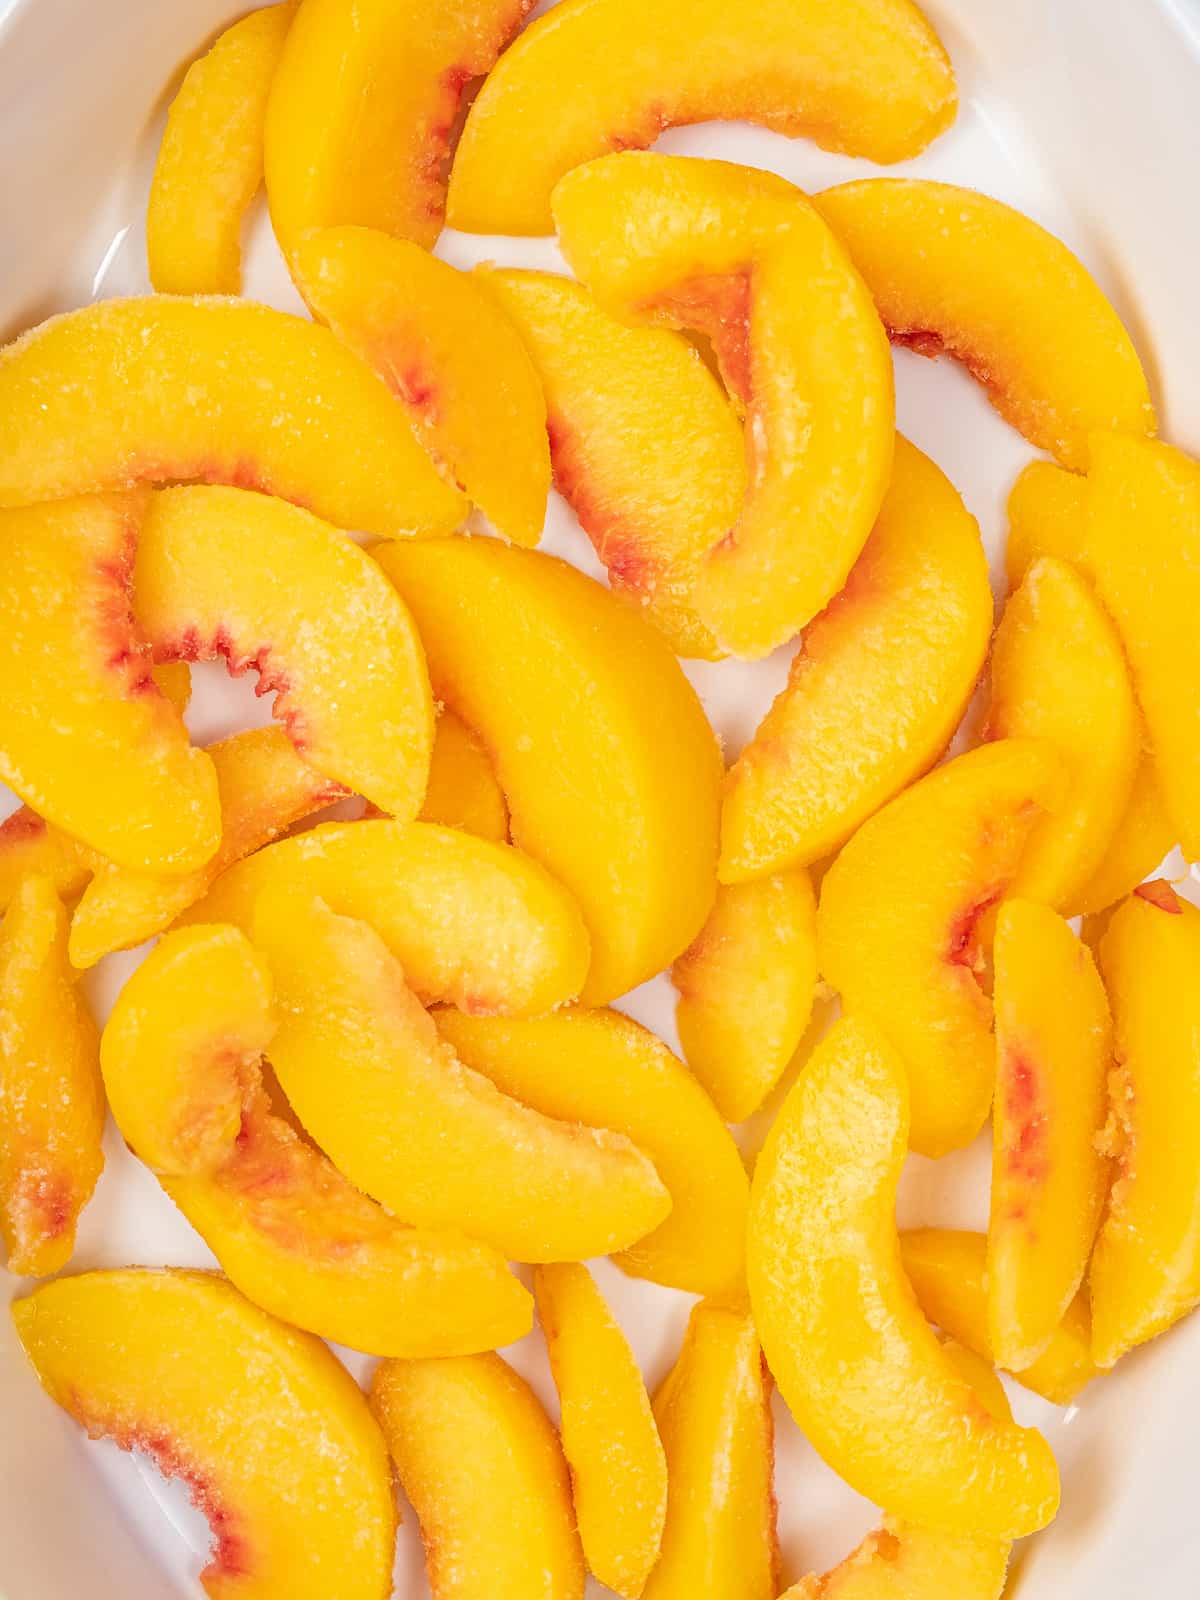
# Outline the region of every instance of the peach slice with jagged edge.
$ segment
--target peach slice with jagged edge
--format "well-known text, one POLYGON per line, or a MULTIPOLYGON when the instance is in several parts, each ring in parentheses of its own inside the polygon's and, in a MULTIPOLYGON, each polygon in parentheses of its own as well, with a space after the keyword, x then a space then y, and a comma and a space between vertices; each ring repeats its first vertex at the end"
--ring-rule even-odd
POLYGON ((427 791, 419 820, 458 828, 484 839, 505 844, 510 836, 507 803, 488 755, 477 735, 452 712, 442 709, 437 719, 427 791))
POLYGON ((156 292, 179 294, 239 294, 241 287, 241 235, 244 218, 262 182, 264 128, 269 90, 295 9, 294 3, 268 5, 240 19, 219 36, 209 51, 190 66, 170 107, 151 182, 146 227, 149 275, 156 292))
POLYGON ((749 14, 715 0, 674 0, 648 7, 631 0, 566 0, 528 28, 493 69, 467 117, 452 169, 448 205, 451 225, 475 233, 536 234, 551 232, 550 197, 556 181, 569 170, 610 150, 648 147, 666 127, 717 119, 754 122, 830 149, 888 164, 914 156, 952 122, 958 100, 950 61, 929 21, 906 0, 769 0, 749 14))
POLYGON ((427 1575, 434 1600, 472 1600, 485 1594, 492 1600, 583 1600, 586 1573, 575 1522, 568 1471, 557 1433, 532 1389, 498 1354, 491 1353, 443 1360, 383 1362, 375 1373, 370 1402, 390 1448, 401 1487, 416 1511, 426 1552, 427 1575))
POLYGON ((1060 803, 1061 767, 1051 747, 1026 740, 1002 740, 957 757, 896 798, 864 824, 839 855, 823 881, 818 913, 818 963, 823 977, 839 991, 847 1011, 872 1019, 902 1054, 911 1079, 911 1134, 914 1150, 934 1158, 968 1143, 981 1130, 991 1102, 995 1077, 991 1003, 981 984, 980 922, 985 912, 1006 894, 1018 870, 1029 834, 1042 811, 1060 803))
POLYGON ((449 533, 466 515, 467 501, 441 477, 381 378, 328 330, 265 306, 238 299, 155 296, 103 301, 46 321, 0 351, 0 413, 7 419, 0 445, 0 507, 153 483, 193 481, 257 489, 295 503, 340 527, 385 536, 449 533))
POLYGON ((366 1198, 271 1108, 260 1064, 286 1022, 263 961, 240 932, 230 926, 201 926, 168 933, 126 983, 102 1036, 101 1059, 109 1102, 122 1135, 206 1241, 238 1289, 266 1310, 330 1339, 368 1353, 411 1357, 468 1353, 520 1338, 531 1326, 531 1302, 498 1253, 454 1231, 409 1228, 366 1198))
POLYGON ((592 1575, 625 1600, 637 1600, 659 1555, 667 1503, 667 1471, 665 1455, 642 1377, 631 1349, 587 1269, 579 1263, 537 1267, 534 1282, 537 1307, 560 1405, 562 1445, 571 1475, 573 1501, 585 1558, 592 1575))
POLYGON ((264 1313, 217 1274, 165 1268, 89 1272, 42 1286, 12 1306, 17 1335, 46 1392, 94 1438, 110 1438, 122 1449, 146 1454, 166 1477, 182 1479, 210 1526, 214 1549, 199 1582, 211 1600, 384 1600, 390 1592, 397 1521, 386 1448, 360 1389, 323 1342, 264 1313))
POLYGON ((681 656, 717 659, 722 653, 695 609, 695 589, 706 555, 735 524, 746 490, 743 431, 720 383, 691 342, 671 330, 629 326, 606 313, 581 284, 549 273, 488 269, 480 279, 514 321, 538 368, 544 388, 555 485, 571 506, 606 570, 612 591, 643 609, 681 656))
POLYGON ((897 436, 891 481, 873 530, 841 593, 806 630, 786 685, 728 773, 723 805, 720 878, 735 883, 817 860, 845 842, 859 824, 928 767, 943 750, 961 719, 986 656, 994 612, 986 562, 977 525, 950 482, 924 454, 897 436))
POLYGON ((795 1419, 814 1448, 855 1489, 892 1515, 941 1532, 1012 1539, 1044 1527, 1058 1510, 1059 1482, 1054 1456, 1042 1435, 993 1417, 947 1355, 921 1313, 902 1269, 894 1216, 896 1188, 909 1143, 908 1085, 904 1062, 873 1023, 852 1015, 837 1022, 813 1054, 782 1108, 758 1160, 753 1180, 748 1241, 748 1276, 751 1304, 769 1367, 795 1419))
POLYGON ((582 996, 589 1005, 611 1000, 662 970, 689 944, 704 923, 714 897, 721 765, 716 739, 693 689, 658 631, 599 585, 559 559, 485 539, 450 538, 389 544, 373 553, 415 616, 436 694, 477 733, 491 757, 509 807, 513 842, 540 862, 576 897, 592 937, 592 964, 582 996))
POLYGON ((571 267, 608 309, 627 318, 698 331, 710 337, 728 387, 745 408, 748 488, 740 517, 706 556, 695 586, 696 607, 722 647, 737 656, 759 657, 788 640, 816 616, 844 583, 871 530, 887 487, 894 447, 893 373, 887 341, 867 288, 837 240, 801 191, 772 174, 720 162, 628 152, 598 159, 562 178, 554 193, 554 213, 561 247, 571 267))
POLYGON ((1134 434, 1154 434, 1156 422, 1146 377, 1132 340, 1115 309, 1085 267, 1062 242, 1017 210, 973 189, 915 178, 877 178, 853 181, 816 194, 812 201, 845 246, 869 286, 891 340, 928 357, 952 354, 983 385, 994 408, 1030 441, 1076 471, 1088 467, 1088 434, 1109 427, 1134 434))

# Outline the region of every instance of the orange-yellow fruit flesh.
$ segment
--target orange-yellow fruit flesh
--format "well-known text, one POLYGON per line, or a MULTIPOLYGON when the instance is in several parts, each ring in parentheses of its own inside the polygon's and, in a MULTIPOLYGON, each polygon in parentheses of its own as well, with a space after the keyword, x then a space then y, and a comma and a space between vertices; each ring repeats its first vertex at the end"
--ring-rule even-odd
POLYGON ((838 990, 848 1011, 871 1019, 901 1052, 911 1080, 911 1135, 914 1149, 933 1158, 968 1143, 981 1129, 993 1096, 992 1004, 980 984, 979 924, 984 912, 1009 891, 1031 829, 1043 808, 1057 803, 1060 772, 1053 750, 1030 741, 1005 739, 974 750, 936 770, 867 821, 844 848, 823 881, 818 917, 818 962, 823 977, 838 990))
POLYGON ((583 1600, 585 1576, 567 1468, 557 1434, 532 1390, 498 1355, 486 1354, 447 1360, 382 1363, 374 1379, 370 1402, 386 1436, 402 1487, 417 1514, 425 1547, 428 1579, 435 1600, 583 1600))
POLYGON ((950 353, 983 384, 995 409, 1030 441, 1076 471, 1088 468, 1088 434, 1103 427, 1136 434, 1154 434, 1156 422, 1146 378, 1129 334, 1100 287, 1065 245, 1021 213, 975 190, 918 179, 863 179, 818 194, 813 202, 842 241, 870 288, 892 340, 930 357, 950 353))
POLYGON ((673 0, 649 8, 628 0, 568 0, 528 28, 491 74, 470 111, 455 158, 448 201, 451 225, 475 233, 538 234, 551 232, 550 196, 557 180, 571 169, 610 150, 650 146, 665 127, 717 119, 755 122, 790 136, 810 138, 822 147, 888 163, 914 156, 950 124, 957 106, 951 63, 928 21, 905 0, 769 0, 750 15, 716 0, 673 0))
POLYGON ((200 1582, 211 1600, 331 1600, 383 1600, 390 1593, 396 1518, 386 1448, 362 1395, 343 1366, 320 1341, 263 1313, 218 1275, 177 1269, 92 1272, 45 1285, 12 1306, 18 1336, 47 1393, 89 1433, 150 1457, 165 1476, 182 1479, 212 1529, 213 1548, 200 1582))
POLYGON ((418 245, 365 228, 344 226, 322 230, 299 241, 292 257, 292 271, 310 310, 382 376, 389 388, 407 408, 432 455, 506 539, 521 545, 535 546, 541 537, 551 476, 545 402, 538 373, 515 327, 477 279, 433 257, 418 245))
POLYGON ((997 1365, 1020 1372, 1043 1354, 1082 1284, 1107 1193, 1109 1170, 1099 1145, 1107 1113, 1107 1078, 1112 1059, 1112 1030, 1107 1000, 1090 951, 1053 910, 1014 898, 1002 905, 997 919, 993 954, 997 1073, 993 1126, 994 1141, 987 1270, 990 1343, 997 1365))
POLYGON ((638 1600, 659 1554, 667 1503, 667 1471, 665 1455, 640 1372, 630 1347, 586 1268, 580 1264, 540 1266, 535 1273, 535 1296, 560 1404, 563 1450, 571 1472, 573 1501, 585 1558, 593 1576, 626 1600, 638 1600))
POLYGON ((929 766, 946 746, 963 713, 986 655, 992 624, 992 599, 979 529, 949 481, 927 457, 898 436, 891 480, 874 528, 842 591, 807 628, 785 687, 728 774, 723 805, 720 877, 733 883, 820 859, 845 841, 859 824, 929 766))
POLYGON ((90 880, 93 854, 63 832, 45 821, 27 806, 21 806, 0 822, 0 914, 4 913, 14 901, 25 879, 34 876, 46 878, 60 897, 68 901, 76 897, 90 880))
POLYGON ((222 33, 207 54, 191 65, 170 108, 151 183, 146 228, 149 275, 156 292, 177 294, 238 294, 241 287, 241 232, 243 219, 261 183, 263 170, 263 134, 268 93, 295 8, 291 3, 270 5, 252 12, 222 33))
POLYGON ((722 652, 695 610, 695 591, 706 554, 734 526, 746 491, 746 467, 742 430, 721 385, 689 340, 669 330, 629 326, 606 313, 581 285, 558 275, 512 270, 491 270, 481 279, 515 323, 540 373, 544 389, 555 484, 571 506, 606 569, 613 591, 643 609, 681 656, 717 659, 722 652))
POLYGON ((164 296, 102 301, 43 323, 0 352, 0 411, 7 421, 0 449, 0 507, 143 484, 194 481, 257 489, 300 505, 340 527, 385 536, 446 533, 463 520, 467 502, 440 475, 381 379, 326 328, 245 300, 164 296))
POLYGON ((461 829, 480 838, 499 843, 507 842, 509 835, 508 807, 491 762, 480 740, 454 713, 443 709, 437 718, 427 790, 420 815, 422 821, 461 829))

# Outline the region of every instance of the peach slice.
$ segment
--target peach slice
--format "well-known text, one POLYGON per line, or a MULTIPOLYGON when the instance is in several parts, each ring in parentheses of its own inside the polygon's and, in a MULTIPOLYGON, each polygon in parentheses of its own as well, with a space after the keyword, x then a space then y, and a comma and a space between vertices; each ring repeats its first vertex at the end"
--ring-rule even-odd
POLYGON ((28 807, 22 806, 0 822, 0 914, 4 913, 14 901, 24 881, 33 875, 47 879, 61 899, 70 900, 79 895, 90 879, 95 854, 60 830, 47 823, 28 807))
POLYGON ((699 936, 672 967, 672 980, 680 995, 675 1018, 685 1059, 727 1121, 737 1123, 753 1115, 773 1088, 799 1046, 811 1015, 817 980, 815 902, 808 873, 802 868, 747 883, 720 887, 714 909, 699 936))
POLYGON ((436 1012, 437 1027, 467 1065, 491 1079, 498 1088, 549 1116, 622 1133, 649 1156, 672 1197, 672 1212, 655 1231, 616 1258, 629 1274, 689 1292, 725 1297, 743 1291, 747 1178, 738 1149, 710 1099, 682 1063, 656 1036, 617 1011, 566 1009, 552 1015, 520 1020, 473 1017, 449 1009, 436 1012))
POLYGON ((151 183, 146 228, 150 280, 157 292, 178 294, 238 294, 241 287, 241 234, 244 217, 262 181, 264 124, 270 86, 295 9, 291 3, 269 5, 251 12, 222 33, 207 54, 192 63, 170 108, 151 183))
POLYGON ((843 243, 868 284, 892 341, 931 358, 950 353, 983 385, 994 408, 1030 441, 1076 471, 1088 467, 1088 433, 1105 427, 1137 434, 1154 434, 1156 422, 1147 382, 1135 347, 1118 314, 1084 266, 1063 243, 1020 212, 974 190, 924 179, 878 179, 852 181, 816 195, 813 202, 843 243))
POLYGON ((481 838, 505 844, 510 836, 507 804, 487 753, 478 737, 454 713, 443 709, 437 719, 427 791, 419 820, 462 829, 481 838))
POLYGON ((944 749, 965 709, 987 653, 994 605, 978 527, 950 482, 926 456, 898 436, 892 475, 876 524, 842 591, 806 630, 786 686, 729 772, 722 811, 721 881, 737 882, 820 859, 842 844, 861 822, 926 769, 944 749))
POLYGON ((380 1364, 371 1390, 371 1404, 386 1437, 402 1487, 417 1514, 425 1547, 428 1576, 434 1600, 473 1600, 485 1594, 492 1600, 583 1600, 585 1575, 566 1465, 557 1434, 532 1390, 498 1355, 488 1353, 454 1359, 380 1364))
POLYGON ((603 311, 583 286, 553 274, 491 269, 480 279, 516 324, 539 370, 544 388, 555 483, 575 513, 608 574, 612 591, 639 607, 661 629, 678 655, 716 659, 722 652, 695 610, 695 590, 706 555, 735 523, 745 494, 746 470, 742 429, 722 387, 691 342, 670 330, 628 326, 603 311))
POLYGON ((300 505, 339 526, 383 536, 447 533, 460 523, 468 507, 463 497, 441 478, 381 379, 326 328, 244 300, 161 296, 99 302, 43 323, 0 352, 0 411, 7 421, 0 449, 0 507, 152 482, 197 481, 258 489, 300 505))
POLYGON ((18 887, 0 926, 0 1236, 11 1272, 42 1277, 61 1270, 73 1253, 77 1220, 93 1191, 103 1165, 101 1145, 105 1111, 99 1067, 97 1030, 67 960, 67 916, 48 877, 29 877, 18 887))
POLYGON ((958 757, 892 801, 865 824, 842 851, 823 881, 818 916, 818 961, 823 977, 839 991, 847 1010, 872 1019, 900 1050, 910 1075, 912 1147, 926 1156, 940 1156, 969 1142, 983 1126, 993 1094, 992 1006, 980 983, 979 923, 985 911, 1006 894, 1018 870, 1028 836, 1043 808, 1056 804, 1062 776, 1053 750, 1032 741, 1004 739, 958 757))
POLYGON ((133 562, 143 504, 141 496, 73 499, 0 513, 0 776, 40 816, 112 860, 140 869, 185 873, 212 857, 221 836, 216 775, 208 755, 191 747, 182 720, 150 676, 151 656, 131 612, 133 562))
POLYGON ((577 899, 592 937, 592 964, 582 996, 589 1005, 613 999, 663 969, 691 942, 711 909, 715 880, 721 763, 715 737, 691 686, 659 633, 603 588, 560 560, 483 538, 395 542, 374 552, 416 619, 437 696, 476 731, 489 753, 508 802, 513 842, 545 866, 577 899))
POLYGON ((599 159, 567 175, 555 189, 554 210, 561 246, 573 270, 614 314, 708 333, 731 391, 745 406, 749 489, 739 518, 706 558, 696 585, 696 608, 723 648, 740 656, 763 656, 808 624, 843 585, 879 511, 891 470, 894 442, 893 374, 887 341, 866 287, 836 239, 802 193, 776 176, 725 163, 629 152, 599 159))
POLYGON ((612 149, 645 148, 667 127, 719 118, 755 122, 790 136, 811 138, 821 147, 888 163, 913 157, 951 123, 957 106, 952 65, 932 26, 909 0, 769 0, 751 15, 713 0, 675 0, 648 8, 627 0, 567 0, 527 29, 488 78, 468 115, 451 174, 448 215, 454 227, 480 233, 535 234, 551 232, 550 193, 563 173, 612 149))
POLYGON ((290 265, 309 309, 379 373, 406 406, 431 453, 505 538, 522 545, 536 545, 541 537, 551 476, 545 402, 538 373, 515 327, 477 279, 431 256, 419 245, 360 227, 336 227, 310 235, 296 245, 290 265))
POLYGON ((667 1503, 667 1471, 665 1455, 642 1378, 632 1351, 586 1268, 578 1263, 539 1267, 535 1273, 535 1295, 561 1411, 562 1445, 571 1473, 574 1506, 584 1553, 590 1571, 602 1583, 627 1600, 638 1600, 659 1554, 667 1503))
POLYGON ((1041 1435, 993 1417, 939 1345, 904 1278, 894 1221, 895 1192, 908 1144, 908 1086, 904 1063, 873 1023, 850 1016, 839 1021, 820 1044, 783 1105, 757 1163, 752 1188, 748 1249, 749 1293, 767 1362, 793 1415, 816 1450, 851 1486, 894 1516, 947 1533, 973 1533, 1003 1540, 1044 1527, 1058 1509, 1059 1481, 1053 1454, 1041 1435))
POLYGON ((210 1600, 331 1600, 383 1600, 390 1592, 396 1520, 386 1449, 363 1396, 343 1366, 320 1341, 258 1310, 217 1274, 177 1270, 130 1269, 91 1272, 42 1286, 12 1307, 17 1334, 45 1390, 91 1435, 150 1456, 165 1476, 183 1479, 210 1525, 214 1550, 200 1581, 210 1600))

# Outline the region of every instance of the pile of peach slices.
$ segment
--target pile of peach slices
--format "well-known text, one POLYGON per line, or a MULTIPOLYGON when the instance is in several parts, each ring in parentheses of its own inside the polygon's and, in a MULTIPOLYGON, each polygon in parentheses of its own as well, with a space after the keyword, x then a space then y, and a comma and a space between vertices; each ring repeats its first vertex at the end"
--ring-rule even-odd
POLYGON ((301 0, 252 12, 189 69, 170 111, 149 198, 150 296, 96 303, 34 327, 0 353, 0 776, 24 804, 0 829, 0 1229, 12 1273, 57 1276, 100 1171, 105 1112, 217 1258, 222 1273, 134 1269, 59 1276, 15 1301, 18 1335, 45 1388, 88 1432, 146 1452, 189 1486, 215 1541, 202 1583, 214 1600, 381 1600, 391 1592, 398 1480, 418 1515, 438 1600, 580 1600, 588 1573, 629 1600, 777 1600, 771 1385, 822 1458, 882 1511, 882 1525, 835 1571, 792 1581, 789 1600, 998 1600, 1013 1543, 1054 1518, 1059 1469, 1044 1437, 1015 1423, 994 1369, 1060 1404, 1200 1302, 1200 912, 1152 873, 1174 847, 1200 860, 1200 464, 1155 437, 1147 377, 1116 311, 1071 252, 1030 220, 981 193, 917 179, 871 177, 810 196, 764 171, 644 151, 665 125, 737 117, 883 164, 913 157, 953 121, 956 87, 944 47, 910 0, 564 0, 521 30, 530 0, 301 0), (997 627, 978 527, 946 476, 896 431, 890 342, 959 359, 1040 459, 1011 494, 1008 591, 997 627), (975 1139, 991 1115, 993 1172, 988 1232, 897 1231, 894 1196, 908 1151, 937 1159, 975 1139), (583 1261, 608 1254, 631 1276, 698 1297, 678 1359, 651 1404, 631 1350, 583 1261), (757 658, 799 639, 786 686, 730 770, 678 658, 757 658), (194 747, 183 722, 192 662, 218 659, 274 695, 278 724, 194 747), (450 266, 430 254, 444 218, 462 231, 556 235, 573 275, 450 266), (312 321, 239 298, 242 217, 263 183, 276 236, 312 321), (576 512, 609 584, 536 550, 552 483, 576 512), (669 968, 685 1062, 611 1003, 669 968), (562 1410, 559 1429, 497 1349, 528 1334, 538 1313, 562 1410), (98 1032, 79 974, 158 936, 98 1032), (750 1176, 731 1131, 771 1098, 778 1112, 750 1176), (381 1359, 368 1399, 323 1340, 381 1359), (816 995, 843 1013, 818 1039, 816 995))

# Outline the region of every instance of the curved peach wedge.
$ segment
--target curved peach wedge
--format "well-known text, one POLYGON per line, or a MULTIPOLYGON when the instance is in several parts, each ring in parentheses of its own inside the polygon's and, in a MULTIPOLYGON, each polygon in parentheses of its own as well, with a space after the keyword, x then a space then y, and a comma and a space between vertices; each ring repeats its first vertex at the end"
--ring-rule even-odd
POLYGON ((27 877, 46 878, 60 897, 68 901, 79 895, 92 876, 92 862, 97 856, 61 830, 46 822, 28 806, 21 806, 0 822, 0 915, 7 911, 27 877))
POLYGON ((452 712, 443 709, 437 718, 427 791, 420 815, 422 821, 458 828, 484 839, 505 844, 510 836, 507 804, 486 751, 477 736, 452 712))
POLYGON ((285 1594, 292 1600, 382 1600, 390 1591, 396 1520, 386 1449, 363 1396, 341 1364, 320 1341, 261 1312, 217 1274, 177 1270, 96 1271, 44 1285, 12 1307, 18 1336, 45 1390, 94 1438, 112 1438, 121 1448, 146 1453, 166 1476, 183 1480, 212 1528, 213 1555, 200 1580, 210 1600, 266 1600, 285 1594))
POLYGON ((894 1221, 895 1192, 908 1144, 908 1087, 904 1063, 873 1024, 851 1017, 840 1020, 820 1044, 785 1102, 760 1156, 753 1180, 748 1250, 749 1295, 768 1364, 797 1422, 816 1450, 851 1486, 892 1515, 943 1532, 1011 1539, 1043 1527, 1058 1509, 1059 1481, 1053 1454, 1041 1435, 993 1417, 938 1343, 904 1278, 894 1221))
POLYGON ((769 0, 751 15, 714 0, 672 0, 649 8, 628 0, 568 0, 533 23, 501 59, 472 106, 455 157, 448 202, 451 225, 474 233, 535 234, 551 232, 550 197, 557 179, 573 168, 612 149, 645 148, 667 127, 717 119, 755 122, 793 137, 808 137, 824 148, 888 163, 914 156, 951 123, 957 106, 951 63, 930 24, 909 0, 769 0))

